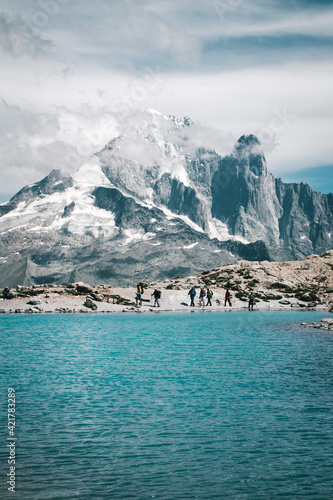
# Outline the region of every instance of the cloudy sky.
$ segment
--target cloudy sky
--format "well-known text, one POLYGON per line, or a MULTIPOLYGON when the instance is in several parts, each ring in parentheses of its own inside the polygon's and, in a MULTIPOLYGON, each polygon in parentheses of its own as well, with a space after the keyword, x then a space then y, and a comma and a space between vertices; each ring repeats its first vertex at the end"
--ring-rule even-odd
POLYGON ((221 135, 221 144, 227 136, 230 144, 244 133, 256 133, 263 143, 271 172, 286 181, 308 182, 313 188, 324 193, 333 192, 333 57, 333 0, 93 0, 2 0, 0 18, 0 46, 1 68, 0 93, 0 165, 1 171, 0 202, 6 201, 23 186, 41 179, 54 168, 72 171, 79 167, 88 157, 121 131, 132 111, 154 108, 167 115, 186 116, 221 135))

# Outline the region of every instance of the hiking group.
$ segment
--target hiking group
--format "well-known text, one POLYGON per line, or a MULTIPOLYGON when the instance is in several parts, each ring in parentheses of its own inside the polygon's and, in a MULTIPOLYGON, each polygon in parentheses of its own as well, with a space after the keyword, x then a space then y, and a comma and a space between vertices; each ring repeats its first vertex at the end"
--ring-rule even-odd
MULTIPOLYGON (((212 306, 213 291, 208 287, 201 286, 199 292, 198 300, 199 298, 198 307, 212 306)), ((137 286, 137 290, 135 299, 136 301, 136 307, 141 307, 143 302, 142 296, 144 292, 144 283, 140 282, 137 286)), ((154 297, 154 302, 153 307, 160 307, 160 301, 162 294, 161 290, 155 288, 150 297, 154 297)), ((197 292, 194 286, 192 286, 188 293, 190 297, 191 302, 189 307, 196 307, 195 299, 197 292)), ((224 306, 232 307, 231 296, 229 289, 226 289, 224 300, 224 306)), ((252 292, 249 296, 248 307, 249 310, 253 310, 253 308, 255 301, 254 295, 252 292)), ((217 299, 218 305, 220 303, 217 299)))
MULTIPOLYGON (((206 291, 204 287, 200 287, 199 298, 199 307, 212 306, 212 304, 211 300, 213 296, 213 291, 208 288, 207 289, 206 291), (205 299, 207 296, 207 302, 205 305, 205 299)), ((195 303, 194 300, 196 296, 196 290, 194 286, 193 285, 188 293, 190 296, 191 301, 190 306, 191 307, 195 307, 195 303)), ((231 295, 228 289, 227 288, 225 295, 225 305, 224 303, 225 307, 228 303, 230 307, 232 306, 231 301, 231 295)))
MULTIPOLYGON (((137 307, 142 306, 142 296, 144 292, 144 288, 143 283, 139 283, 137 286, 136 301, 136 305, 137 307)), ((154 302, 153 307, 160 307, 160 302, 161 296, 162 294, 160 290, 156 289, 154 289, 154 291, 151 295, 151 297, 154 297, 154 302)))

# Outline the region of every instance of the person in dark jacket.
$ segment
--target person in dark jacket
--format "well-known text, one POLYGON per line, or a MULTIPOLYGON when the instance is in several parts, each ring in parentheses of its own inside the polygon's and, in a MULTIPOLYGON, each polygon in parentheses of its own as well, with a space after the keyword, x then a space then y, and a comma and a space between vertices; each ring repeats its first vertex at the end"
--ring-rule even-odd
POLYGON ((190 294, 191 302, 190 307, 195 307, 194 299, 196 295, 196 291, 194 287, 193 285, 188 293, 189 296, 190 294))
POLYGON ((154 308, 155 306, 160 307, 160 305, 159 301, 161 297, 161 291, 156 289, 155 289, 152 295, 154 298, 154 308))
POLYGON ((225 305, 224 303, 225 307, 227 304, 227 301, 230 307, 232 306, 231 301, 231 296, 229 291, 227 288, 225 295, 225 305))
POLYGON ((201 287, 200 291, 199 300, 199 307, 202 306, 204 307, 205 306, 205 302, 204 301, 206 296, 206 292, 204 288, 205 287, 201 287))
POLYGON ((208 305, 212 306, 211 300, 213 295, 213 293, 208 287, 207 289, 207 304, 205 305, 209 306, 208 305))

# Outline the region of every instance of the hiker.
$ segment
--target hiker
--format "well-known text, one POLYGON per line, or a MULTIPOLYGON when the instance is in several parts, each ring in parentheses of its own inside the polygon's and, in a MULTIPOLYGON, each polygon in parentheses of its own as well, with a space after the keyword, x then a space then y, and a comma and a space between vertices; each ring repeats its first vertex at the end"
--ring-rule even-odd
POLYGON ((138 305, 142 306, 142 300, 143 288, 142 283, 139 283, 137 286, 136 304, 137 308, 138 306, 138 305))
POLYGON ((10 291, 9 287, 5 287, 2 293, 3 297, 3 299, 7 299, 10 293, 10 291))
POLYGON ((194 299, 196 295, 196 291, 194 287, 193 285, 188 293, 189 296, 190 294, 191 302, 190 307, 195 307, 194 299))
POLYGON ((230 307, 232 306, 231 301, 231 296, 229 291, 227 288, 225 295, 225 305, 224 303, 225 307, 228 301, 230 307))
POLYGON ((205 287, 201 287, 199 298, 199 307, 202 306, 204 307, 205 305, 204 300, 206 296, 206 292, 204 288, 205 287))
POLYGON ((160 305, 159 301, 161 297, 161 291, 156 289, 155 289, 152 295, 153 297, 154 295, 154 308, 157 304, 157 307, 160 307, 160 305))
POLYGON ((254 296, 252 292, 249 297, 248 308, 249 310, 253 310, 254 300, 254 296))
POLYGON ((211 306, 212 306, 211 299, 212 299, 213 293, 208 287, 207 289, 207 302, 206 306, 210 305, 211 306))

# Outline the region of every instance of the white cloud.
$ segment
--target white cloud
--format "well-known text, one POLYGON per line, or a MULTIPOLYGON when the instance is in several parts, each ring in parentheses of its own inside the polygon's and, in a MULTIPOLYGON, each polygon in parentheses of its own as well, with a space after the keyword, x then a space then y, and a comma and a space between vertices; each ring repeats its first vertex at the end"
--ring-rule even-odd
POLYGON ((3 0, 2 4, 7 13, 0 14, 1 76, 1 94, 7 104, 3 104, 0 117, 0 133, 1 175, 9 197, 26 183, 37 181, 53 168, 74 169, 92 153, 102 147, 125 125, 133 112, 151 107, 160 110, 164 115, 188 116, 207 128, 194 128, 192 133, 197 144, 204 142, 224 155, 242 133, 261 133, 268 156, 270 168, 277 176, 288 170, 331 163, 332 149, 329 132, 332 128, 332 110, 333 65, 328 58, 329 37, 333 18, 332 9, 318 2, 305 9, 300 2, 287 3, 275 0, 221 0, 225 8, 221 17, 213 0, 156 1, 104 0, 73 2, 66 0, 46 0, 39 3, 3 0), (300 37, 297 51, 287 45, 290 35, 300 37), (260 47, 261 35, 272 37, 272 46, 260 47), (260 50, 247 48, 249 38, 267 53, 264 58, 260 50), (287 115, 287 124, 277 118, 280 113, 287 115), (291 54, 293 63, 287 64, 285 60, 291 54), (316 44, 311 45, 310 37, 316 37, 316 44))
POLYGON ((52 49, 53 43, 49 40, 45 40, 34 31, 25 21, 18 17, 12 17, 3 13, 0 13, 0 48, 6 53, 15 59, 26 56, 37 57, 52 49))
POLYGON ((113 137, 130 123, 129 118, 133 111, 152 107, 167 115, 188 116, 196 122, 201 122, 206 128, 194 128, 192 134, 197 145, 205 144, 223 155, 230 151, 234 142, 244 133, 256 133, 264 143, 270 170, 278 176, 291 169, 297 170, 314 164, 322 165, 331 163, 333 148, 330 138, 332 128, 333 104, 330 98, 333 81, 333 65, 318 63, 293 67, 287 65, 263 69, 259 68, 216 74, 159 74, 154 87, 150 93, 148 86, 143 100, 135 100, 136 93, 132 89, 144 88, 143 79, 134 76, 129 80, 123 75, 117 74, 107 87, 101 74, 88 75, 82 82, 77 74, 63 78, 53 78, 50 87, 42 87, 40 101, 32 80, 29 86, 26 80, 17 82, 16 94, 12 92, 12 100, 20 105, 3 106, 0 122, 2 161, 1 168, 9 190, 12 194, 21 187, 23 182, 35 182, 54 168, 64 168, 72 172, 92 154, 100 149, 113 137), (54 97, 55 105, 50 106, 47 95, 54 97), (20 94, 25 92, 25 103, 20 102, 20 94), (82 93, 78 92, 78 84, 82 83, 82 93), (97 91, 99 86, 105 88, 104 92, 97 91), (59 106, 60 101, 66 104, 59 106))
POLYGON ((218 18, 220 12, 223 16, 220 23, 212 23, 211 28, 208 32, 204 25, 199 32, 204 38, 220 36, 232 38, 266 36, 275 37, 280 37, 284 35, 300 35, 326 37, 332 37, 333 8, 330 6, 316 13, 311 9, 306 10, 299 8, 294 9, 289 6, 284 5, 283 7, 272 4, 272 2, 259 5, 254 5, 244 1, 239 1, 239 5, 235 7, 229 6, 227 1, 222 0, 212 1, 218 18))

